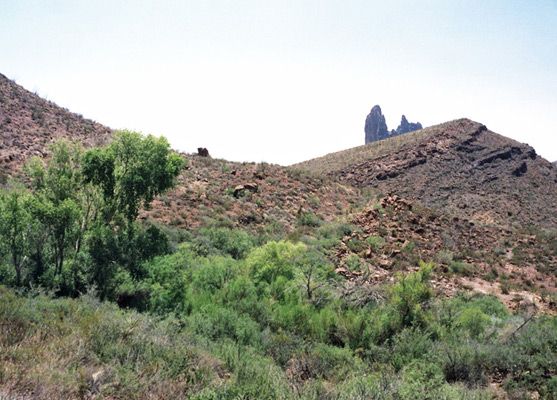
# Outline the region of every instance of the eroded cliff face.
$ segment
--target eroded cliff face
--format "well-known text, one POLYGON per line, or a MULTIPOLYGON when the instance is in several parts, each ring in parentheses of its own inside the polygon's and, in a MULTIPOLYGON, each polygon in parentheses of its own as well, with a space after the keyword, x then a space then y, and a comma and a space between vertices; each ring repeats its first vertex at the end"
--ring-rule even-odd
POLYGON ((369 143, 384 139, 389 137, 389 132, 387 128, 386 122, 379 105, 375 105, 371 110, 366 119, 365 124, 365 143, 369 143))
POLYGON ((408 122, 407 118, 403 115, 402 115, 400 124, 397 128, 396 131, 391 131, 391 135, 397 135, 407 133, 418 130, 423 129, 423 128, 420 122, 414 123, 408 122))
POLYGON ((383 114, 379 105, 375 105, 371 110, 366 119, 364 130, 365 132, 365 144, 370 143, 388 138, 394 136, 422 129, 422 126, 419 122, 415 123, 408 122, 407 118, 402 114, 401 122, 397 129, 389 131, 383 114))

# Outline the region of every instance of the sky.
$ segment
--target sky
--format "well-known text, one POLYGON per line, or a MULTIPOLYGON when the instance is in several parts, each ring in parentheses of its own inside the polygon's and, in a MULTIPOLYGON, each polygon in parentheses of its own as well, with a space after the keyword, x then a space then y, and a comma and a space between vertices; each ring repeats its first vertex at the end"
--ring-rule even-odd
POLYGON ((390 129, 396 129, 403 113, 412 122, 421 122, 424 127, 464 117, 481 122, 491 130, 530 145, 545 159, 557 161, 557 0, 450 0, 388 0, 181 0, 0 0, 0 73, 61 106, 115 129, 129 129, 167 138, 174 149, 190 153, 205 146, 213 157, 236 161, 262 161, 287 165, 364 144, 364 119, 374 105, 380 104, 390 129))

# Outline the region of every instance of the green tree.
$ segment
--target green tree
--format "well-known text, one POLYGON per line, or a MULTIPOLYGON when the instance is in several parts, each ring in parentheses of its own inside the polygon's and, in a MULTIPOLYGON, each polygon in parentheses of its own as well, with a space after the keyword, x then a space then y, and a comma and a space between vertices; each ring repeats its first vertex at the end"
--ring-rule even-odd
POLYGON ((156 195, 161 194, 173 186, 174 180, 180 173, 184 161, 178 154, 171 152, 168 141, 164 137, 156 138, 152 135, 144 136, 138 133, 125 130, 116 132, 114 140, 105 148, 97 148, 87 151, 83 158, 83 174, 85 183, 92 183, 100 188, 104 202, 103 207, 104 222, 106 226, 116 220, 118 224, 129 224, 137 218, 141 206, 148 207, 156 195))
POLYGON ((86 151, 82 159, 83 185, 93 185, 99 196, 98 218, 94 218, 88 241, 91 264, 90 273, 93 282, 98 285, 103 298, 114 296, 117 290, 113 285, 113 281, 121 269, 135 280, 144 278, 145 272, 142 268, 143 262, 168 251, 168 242, 166 236, 154 226, 147 229, 138 229, 135 222, 142 206, 147 208, 155 197, 172 187, 175 179, 180 173, 183 161, 179 155, 171 151, 169 144, 164 137, 158 138, 128 131, 119 131, 112 142, 106 148, 96 148, 86 151))
POLYGON ((32 218, 28 210, 29 196, 28 192, 23 188, 18 186, 14 186, 0 193, 0 245, 4 252, 10 254, 16 277, 16 285, 20 286, 22 282, 22 272, 29 250, 29 242, 28 237, 32 228, 31 229, 32 218))
POLYGON ((82 214, 79 193, 82 187, 80 168, 81 152, 80 148, 65 141, 58 141, 52 145, 50 157, 45 165, 41 160, 35 159, 29 164, 27 170, 32 179, 32 187, 35 193, 35 200, 32 208, 33 212, 48 230, 52 247, 54 251, 55 274, 61 274, 65 259, 66 249, 79 238, 79 220, 82 214))

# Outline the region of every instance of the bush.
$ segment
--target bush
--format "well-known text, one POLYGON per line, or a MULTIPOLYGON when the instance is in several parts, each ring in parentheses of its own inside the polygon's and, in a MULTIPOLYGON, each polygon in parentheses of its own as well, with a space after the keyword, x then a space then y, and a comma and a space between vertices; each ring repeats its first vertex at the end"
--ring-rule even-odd
POLYGON ((264 282, 270 285, 277 277, 282 276, 289 280, 294 279, 294 267, 297 261, 306 250, 306 246, 301 243, 294 244, 290 242, 283 241, 277 242, 273 241, 253 250, 247 257, 247 262, 250 272, 256 283, 264 282))
POLYGON ((433 363, 422 360, 413 360, 410 364, 406 365, 402 371, 403 384, 400 386, 399 393, 402 399, 430 399, 437 398, 436 394, 444 383, 443 376, 443 372, 440 367, 433 363))
POLYGON ((233 340, 240 345, 251 346, 261 349, 261 336, 258 324, 249 317, 245 315, 240 314, 233 310, 208 306, 205 310, 194 314, 188 319, 196 333, 203 337, 216 341, 228 338, 233 340))
POLYGON ((424 332, 415 328, 405 328, 392 338, 392 343, 389 354, 390 354, 390 362, 395 372, 398 372, 415 360, 427 359, 432 348, 433 343, 428 332, 424 332))
POLYGON ((205 255, 213 253, 215 249, 217 254, 229 255, 235 259, 243 259, 256 244, 256 238, 251 235, 248 232, 237 229, 233 229, 213 227, 199 230, 199 236, 195 241, 200 255, 205 255))
POLYGON ((386 242, 384 238, 380 236, 369 236, 366 238, 366 242, 373 248, 377 251, 381 249, 385 244, 386 242))
POLYGON ((489 348, 475 341, 469 340, 465 341, 458 337, 437 346, 437 356, 441 365, 445 378, 449 382, 462 382, 470 386, 484 385, 487 381, 488 361, 488 354, 489 348))
POLYGON ((318 216, 314 214, 310 211, 302 211, 298 216, 296 223, 297 226, 314 227, 318 227, 322 225, 323 221, 322 217, 318 216))
POLYGON ((317 344, 310 352, 307 357, 308 366, 312 374, 322 379, 331 380, 335 382, 340 382, 350 376, 356 376, 363 373, 364 365, 360 358, 356 357, 349 348, 343 348, 321 344, 317 344))
POLYGON ((457 325, 461 327, 467 331, 472 338, 477 339, 485 332, 487 324, 491 323, 491 319, 487 316, 478 308, 468 308, 461 313, 457 319, 457 325))
POLYGON ((391 295, 389 307, 391 307, 391 314, 394 324, 398 324, 400 328, 413 326, 422 327, 426 324, 428 317, 427 312, 423 309, 423 305, 431 299, 433 295, 432 291, 429 287, 429 278, 434 264, 429 264, 421 263, 420 270, 399 278, 397 283, 391 287, 390 294, 391 295))

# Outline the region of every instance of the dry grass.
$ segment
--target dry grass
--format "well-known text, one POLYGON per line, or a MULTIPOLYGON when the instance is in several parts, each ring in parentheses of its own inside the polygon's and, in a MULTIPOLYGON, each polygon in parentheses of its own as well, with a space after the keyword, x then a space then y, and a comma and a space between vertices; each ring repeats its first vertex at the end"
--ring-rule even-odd
POLYGON ((320 174, 327 174, 344 168, 348 166, 356 164, 386 155, 395 151, 413 147, 420 143, 424 142, 427 138, 458 123, 463 120, 457 120, 431 127, 371 143, 345 150, 328 154, 327 155, 293 165, 293 168, 320 174))
POLYGON ((120 310, 114 306, 100 303, 87 295, 77 300, 65 299, 53 300, 43 295, 30 299, 18 298, 0 286, 0 392, 11 398, 18 396, 35 399, 90 398, 148 398, 153 399, 186 398, 190 392, 199 390, 206 383, 218 378, 214 372, 222 369, 217 361, 192 343, 191 338, 179 324, 171 318, 160 321, 154 318, 133 312, 120 310))

